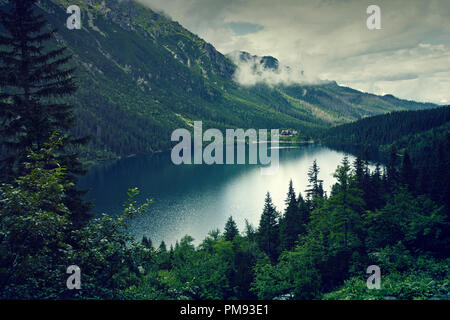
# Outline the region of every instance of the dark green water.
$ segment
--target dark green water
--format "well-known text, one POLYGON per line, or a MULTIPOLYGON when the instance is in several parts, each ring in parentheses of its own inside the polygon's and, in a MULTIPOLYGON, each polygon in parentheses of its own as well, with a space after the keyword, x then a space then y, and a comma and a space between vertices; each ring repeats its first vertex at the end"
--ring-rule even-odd
POLYGON ((113 215, 121 212, 128 188, 137 186, 141 191, 140 199, 153 198, 154 202, 145 214, 138 217, 130 224, 130 232, 140 239, 144 235, 148 235, 156 245, 162 240, 171 243, 187 234, 193 236, 198 244, 210 230, 218 228, 222 230, 227 219, 231 214, 241 229, 245 224, 245 219, 257 226, 263 208, 265 193, 269 191, 278 210, 283 211, 289 180, 293 180, 295 191, 304 193, 307 186, 307 172, 315 158, 321 170, 320 178, 324 180, 324 187, 328 192, 335 181, 332 175, 345 154, 317 145, 304 145, 294 147, 280 147, 280 166, 277 174, 263 177, 257 165, 186 165, 176 166, 171 163, 170 154, 161 154, 149 156, 137 156, 94 167, 80 182, 80 188, 91 189, 86 198, 94 201, 95 206, 94 213, 107 213, 113 215))

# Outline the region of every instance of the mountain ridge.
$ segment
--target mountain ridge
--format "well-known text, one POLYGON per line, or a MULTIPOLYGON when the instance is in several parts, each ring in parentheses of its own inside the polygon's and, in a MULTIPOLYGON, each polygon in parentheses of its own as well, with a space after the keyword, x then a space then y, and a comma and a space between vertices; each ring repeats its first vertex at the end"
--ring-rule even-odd
MULTIPOLYGON (((69 99, 75 107, 75 114, 79 120, 74 132, 78 135, 92 134, 92 140, 86 148, 86 157, 114 157, 168 150, 171 146, 170 135, 175 128, 190 128, 193 121, 202 120, 205 127, 224 128, 290 128, 298 130, 304 137, 309 137, 319 130, 378 114, 399 110, 413 110, 435 107, 435 105, 413 102, 390 97, 382 97, 339 86, 334 82, 318 85, 282 84, 273 86, 263 82, 250 86, 241 85, 235 81, 235 74, 238 67, 230 58, 216 50, 213 46, 166 16, 133 1, 103 0, 40 0, 39 10, 46 15, 50 25, 57 27, 56 45, 66 45, 73 55, 74 64, 78 66, 77 74, 79 89, 75 96, 69 99), (82 13, 82 30, 68 30, 64 25, 67 18, 66 7, 74 4, 80 6, 82 13)), ((263 61, 267 66, 274 67, 278 59, 269 56, 263 61)))

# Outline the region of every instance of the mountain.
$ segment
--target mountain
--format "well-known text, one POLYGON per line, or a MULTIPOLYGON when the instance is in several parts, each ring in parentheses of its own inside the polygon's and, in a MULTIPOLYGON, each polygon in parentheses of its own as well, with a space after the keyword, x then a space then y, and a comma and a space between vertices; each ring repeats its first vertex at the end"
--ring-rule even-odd
POLYGON ((419 194, 426 194, 437 203, 445 205, 446 209, 450 208, 450 105, 448 106, 427 110, 395 112, 360 120, 356 122, 339 126, 325 131, 321 139, 322 143, 330 147, 343 149, 344 151, 364 154, 367 150, 369 158, 379 160, 381 156, 388 164, 388 176, 389 174, 389 166, 402 167, 398 174, 405 180, 416 181, 409 186, 419 194), (411 163, 415 169, 411 169, 411 163), (407 172, 408 162, 410 162, 407 172))
MULTIPOLYGON (((92 135, 92 140, 85 150, 87 158, 113 157, 167 150, 171 147, 170 136, 174 129, 183 127, 191 129, 193 120, 202 120, 204 127, 224 128, 296 128, 304 137, 314 135, 317 131, 336 125, 395 110, 413 110, 434 107, 434 105, 401 100, 390 96, 382 97, 339 86, 334 82, 311 84, 258 82, 251 86, 242 85, 235 79, 240 65, 216 50, 213 46, 184 28, 161 12, 157 12, 132 1, 106 0, 40 0, 38 10, 45 15, 51 25, 58 28, 56 40, 52 45, 66 45, 73 56, 73 62, 77 67, 78 92, 70 99, 78 119, 75 135, 92 135), (65 8, 76 3, 82 10, 82 30, 69 30, 64 26, 68 16, 65 8)), ((265 69, 277 71, 280 65, 277 59, 263 56, 259 61, 265 69)))
POLYGON ((449 133, 450 123, 450 106, 446 106, 427 110, 395 112, 363 119, 353 123, 346 124, 329 129, 324 132, 321 141, 329 146, 338 147, 373 147, 380 148, 380 151, 388 152, 390 146, 396 145, 401 149, 405 148, 414 149, 417 147, 413 141, 417 142, 419 137, 426 145, 426 139, 422 139, 423 137, 434 133, 435 137, 439 132, 442 137, 440 140, 445 140, 444 136, 449 133))
POLYGON ((265 56, 261 57, 256 55, 251 55, 250 53, 243 51, 238 51, 226 55, 236 64, 245 63, 249 64, 253 71, 253 72, 257 73, 260 66, 264 70, 271 70, 275 72, 280 72, 280 64, 279 60, 274 57, 270 56, 265 56))

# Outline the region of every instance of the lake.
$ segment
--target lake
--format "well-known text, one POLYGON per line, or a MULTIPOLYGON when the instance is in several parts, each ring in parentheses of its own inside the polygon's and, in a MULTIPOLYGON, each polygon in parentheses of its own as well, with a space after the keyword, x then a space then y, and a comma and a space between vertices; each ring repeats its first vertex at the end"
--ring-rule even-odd
MULTIPOLYGON (((319 178, 324 180, 324 189, 329 193, 336 180, 331 176, 345 155, 343 152, 335 151, 319 145, 280 146, 280 166, 276 175, 262 176, 258 165, 173 165, 169 153, 150 155, 142 155, 102 164, 91 168, 88 174, 80 179, 79 188, 90 190, 85 199, 94 201, 93 214, 107 213, 114 216, 120 214, 127 196, 127 190, 131 187, 138 187, 141 192, 138 198, 141 202, 150 197, 155 201, 144 214, 137 217, 130 223, 130 232, 139 240, 144 234, 158 246, 162 239, 168 244, 173 244, 187 234, 191 235, 197 244, 202 241, 209 231, 218 228, 222 230, 229 216, 233 217, 241 231, 245 225, 245 218, 257 228, 263 207, 266 192, 270 192, 275 205, 281 213, 284 209, 284 203, 288 189, 289 180, 292 179, 296 194, 307 189, 307 172, 315 158, 320 168, 319 178)), ((354 156, 349 156, 350 161, 354 160, 354 156)))

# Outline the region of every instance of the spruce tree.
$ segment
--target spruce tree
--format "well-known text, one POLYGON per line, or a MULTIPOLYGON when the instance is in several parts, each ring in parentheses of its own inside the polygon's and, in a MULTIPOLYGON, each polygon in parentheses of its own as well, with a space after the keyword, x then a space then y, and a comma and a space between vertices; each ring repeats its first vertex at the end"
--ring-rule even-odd
POLYGON ((224 235, 226 241, 232 241, 238 234, 239 236, 239 231, 235 222, 231 216, 230 216, 225 226, 224 235))
MULTIPOLYGON (((342 242, 344 248, 348 248, 350 243, 354 241, 351 237, 354 233, 357 237, 361 237, 362 227, 362 218, 361 216, 365 205, 364 201, 361 197, 362 193, 360 189, 352 187, 352 181, 354 178, 351 174, 351 170, 348 157, 344 157, 343 161, 338 167, 333 176, 338 180, 334 187, 335 194, 330 199, 333 209, 332 215, 336 221, 335 222, 335 227, 339 230, 343 237, 342 242)), ((361 241, 355 241, 358 243, 361 241)))
POLYGON ((411 162, 411 160, 407 151, 405 149, 402 161, 402 165, 400 171, 401 179, 402 183, 406 185, 410 191, 414 193, 415 189, 416 181, 416 175, 415 170, 411 162))
POLYGON ((323 180, 320 180, 318 177, 320 170, 317 164, 317 160, 314 160, 312 165, 308 172, 308 180, 309 184, 307 190, 305 190, 306 194, 306 200, 311 211, 318 207, 316 200, 323 199, 324 195, 323 184, 323 180))
POLYGON ((171 268, 171 264, 173 260, 173 246, 170 247, 170 252, 167 251, 167 249, 166 245, 164 241, 162 241, 157 252, 158 253, 160 268, 164 270, 170 270, 171 268))
POLYGON ((303 198, 301 194, 300 192, 297 200, 297 204, 299 212, 300 223, 301 227, 300 230, 300 234, 306 234, 308 223, 309 225, 310 219, 310 211, 308 206, 306 202, 303 198))
POLYGON ((314 198, 324 196, 321 192, 320 184, 323 183, 323 180, 319 180, 318 177, 320 170, 317 164, 317 160, 314 160, 312 165, 308 172, 308 181, 309 183, 308 188, 306 191, 307 199, 309 200, 313 200, 314 198))
POLYGON ((251 225, 247 219, 245 219, 245 229, 244 234, 247 238, 249 242, 254 243, 256 240, 256 233, 255 229, 252 224, 251 225))
POLYGON ((279 214, 274 207, 269 191, 266 195, 264 208, 261 217, 258 230, 257 239, 260 250, 267 254, 271 258, 272 262, 275 262, 278 256, 279 242, 279 214))
POLYGON ((289 250, 293 248, 297 240, 302 228, 302 222, 300 217, 298 204, 293 186, 292 179, 289 184, 289 188, 286 201, 285 200, 286 208, 283 217, 280 222, 280 231, 281 251, 285 250, 289 250))
POLYGON ((159 248, 160 253, 161 252, 165 252, 167 251, 167 247, 164 241, 161 241, 159 248))
MULTIPOLYGON (((66 54, 66 48, 57 46, 54 40, 55 30, 49 30, 47 23, 42 14, 36 14, 36 0, 23 0, 19 1, 10 1, 6 7, 8 11, 0 11, 0 22, 3 31, 0 35, 0 140, 2 155, 0 173, 2 180, 11 182, 26 172, 25 165, 27 158, 28 150, 38 152, 49 139, 55 131, 61 132, 63 136, 63 143, 54 155, 60 165, 65 168, 68 181, 75 185, 77 180, 76 176, 85 173, 76 153, 68 150, 75 150, 79 144, 85 143, 87 139, 74 139, 69 132, 73 125, 74 119, 71 106, 60 101, 65 97, 74 93, 76 89, 74 78, 74 68, 66 66, 72 57, 66 54)), ((81 200, 83 193, 72 187, 67 192, 68 196, 66 204, 72 213, 73 221, 81 223, 85 221, 89 205, 81 200)))
MULTIPOLYGON (((370 202, 369 198, 370 198, 373 191, 373 186, 371 186, 370 181, 371 178, 370 173, 369 166, 367 158, 363 158, 359 153, 353 163, 354 173, 355 178, 353 181, 353 186, 361 190, 363 198, 368 205, 370 202)), ((367 151, 366 151, 364 157, 367 157, 367 151)))
POLYGON ((146 237, 147 236, 143 236, 141 243, 147 248, 152 250, 153 246, 151 239, 146 237))
POLYGON ((363 189, 364 177, 365 173, 364 162, 360 154, 358 154, 353 164, 354 168, 355 175, 356 181, 356 186, 361 189, 363 189))
POLYGON ((388 163, 386 167, 386 179, 387 185, 389 189, 391 191, 395 189, 398 183, 399 177, 399 175, 397 167, 398 158, 397 154, 397 150, 395 146, 392 146, 390 151, 390 155, 388 163))
POLYGON ((369 179, 367 183, 368 189, 371 191, 366 193, 364 199, 366 202, 366 207, 368 210, 372 210, 380 208, 384 205, 383 194, 385 193, 383 181, 383 175, 381 171, 380 165, 381 164, 377 163, 373 174, 369 175, 369 179))

